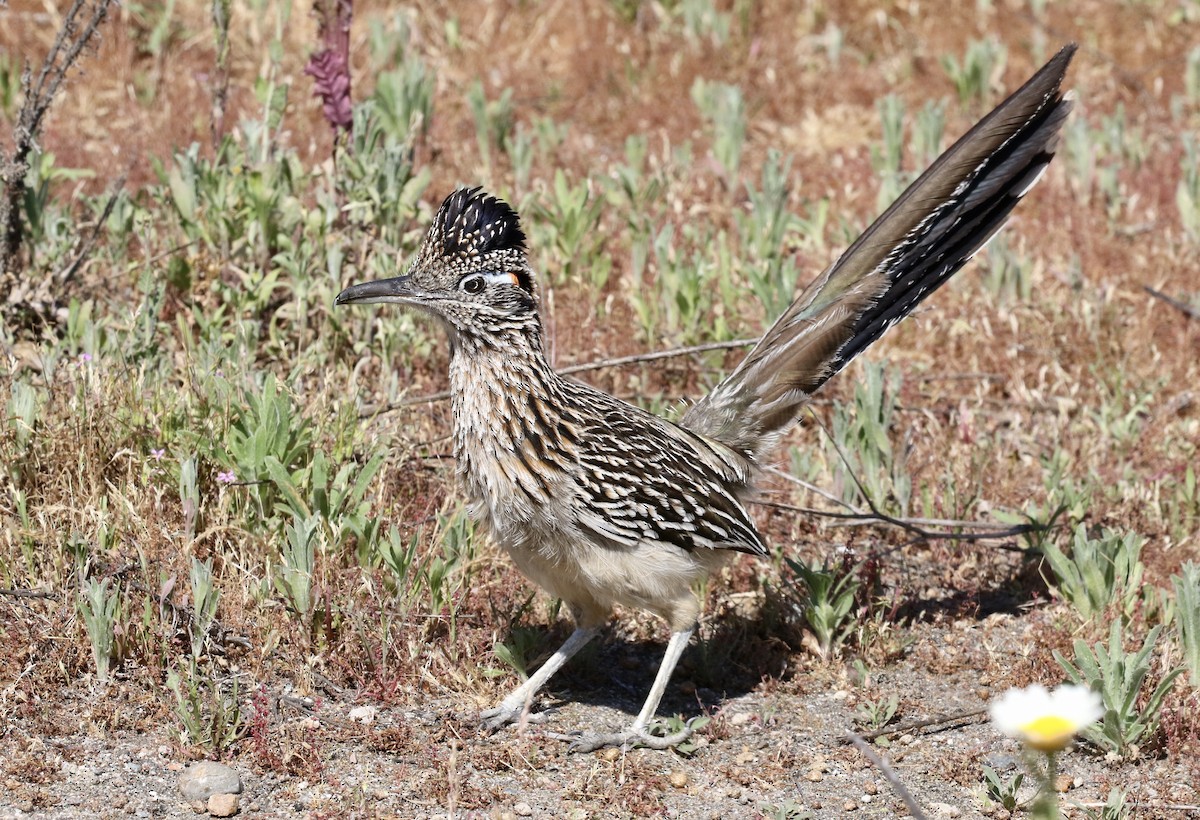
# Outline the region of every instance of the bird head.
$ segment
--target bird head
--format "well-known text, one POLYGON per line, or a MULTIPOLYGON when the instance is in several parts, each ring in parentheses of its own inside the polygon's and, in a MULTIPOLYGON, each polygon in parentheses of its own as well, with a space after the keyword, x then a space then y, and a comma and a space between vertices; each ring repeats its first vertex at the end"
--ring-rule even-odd
POLYGON ((397 303, 429 313, 443 321, 455 336, 476 336, 537 322, 537 296, 533 273, 526 259, 525 236, 520 227, 518 215, 509 205, 477 188, 456 190, 441 205, 419 251, 403 276, 352 285, 338 295, 334 304, 364 303, 397 303))

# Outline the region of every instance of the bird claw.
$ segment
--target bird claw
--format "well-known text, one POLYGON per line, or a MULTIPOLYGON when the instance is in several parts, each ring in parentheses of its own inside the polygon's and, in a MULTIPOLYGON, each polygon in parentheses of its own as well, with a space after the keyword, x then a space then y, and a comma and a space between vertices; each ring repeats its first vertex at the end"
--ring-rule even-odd
POLYGON ((502 703, 498 706, 481 712, 480 717, 480 724, 481 728, 493 734, 508 725, 513 724, 538 724, 546 722, 552 710, 548 709, 541 712, 526 711, 526 705, 523 700, 520 704, 510 704, 502 703))
POLYGON ((567 753, 586 753, 609 747, 620 748, 623 752, 635 748, 646 748, 663 751, 673 749, 690 740, 694 733, 692 725, 696 718, 687 722, 683 729, 672 734, 662 735, 651 734, 644 728, 630 728, 620 732, 610 733, 586 732, 574 732, 567 734, 547 733, 548 737, 568 743, 567 753))

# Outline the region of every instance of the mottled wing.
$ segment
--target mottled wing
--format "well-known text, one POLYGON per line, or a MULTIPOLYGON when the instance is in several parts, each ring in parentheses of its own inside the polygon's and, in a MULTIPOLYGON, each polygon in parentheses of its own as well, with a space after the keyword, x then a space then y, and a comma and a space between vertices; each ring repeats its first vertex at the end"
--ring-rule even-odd
POLYGON ((751 468, 743 458, 720 443, 706 439, 659 418, 595 392, 589 397, 599 405, 580 436, 579 465, 579 488, 588 495, 579 512, 578 525, 603 542, 630 547, 647 540, 668 543, 687 551, 698 549, 729 549, 764 556, 768 551, 736 493, 747 490, 751 468))

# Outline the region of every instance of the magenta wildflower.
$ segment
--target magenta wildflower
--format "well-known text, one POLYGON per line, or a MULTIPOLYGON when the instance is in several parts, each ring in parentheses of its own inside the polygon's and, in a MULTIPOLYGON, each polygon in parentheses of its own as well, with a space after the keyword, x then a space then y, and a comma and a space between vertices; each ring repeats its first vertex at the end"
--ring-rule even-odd
POLYGON ((320 34, 325 47, 313 54, 303 72, 314 78, 314 93, 322 99, 324 117, 337 130, 350 132, 352 123, 351 82, 349 62, 349 35, 352 12, 352 0, 325 0, 316 4, 319 16, 320 34))
POLYGON ((237 479, 233 470, 229 470, 227 471, 222 471, 217 474, 216 479, 219 483, 228 485, 234 483, 237 479))

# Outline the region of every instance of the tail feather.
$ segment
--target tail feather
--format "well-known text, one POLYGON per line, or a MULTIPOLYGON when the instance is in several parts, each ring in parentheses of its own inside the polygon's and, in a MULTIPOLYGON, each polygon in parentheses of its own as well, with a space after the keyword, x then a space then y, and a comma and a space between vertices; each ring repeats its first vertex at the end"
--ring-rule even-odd
POLYGON ((1054 156, 1061 128, 1073 102, 1061 94, 1060 85, 1076 47, 1069 45, 942 155, 786 310, 737 368, 683 416, 682 425, 723 442, 754 457, 763 452, 795 417, 812 393, 956 272, 999 230, 1013 208, 1030 189, 1054 156))

